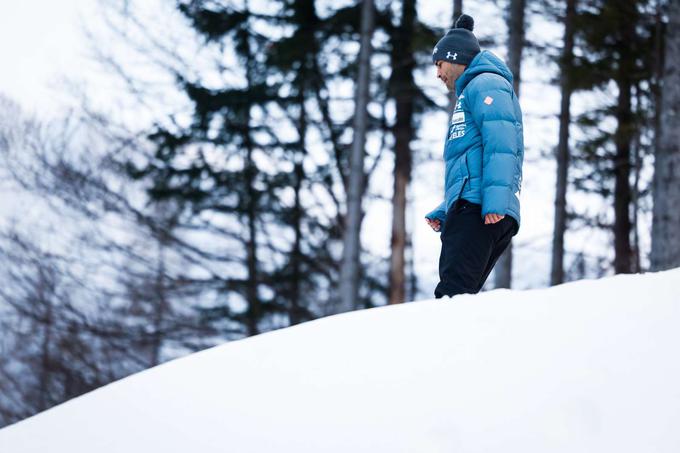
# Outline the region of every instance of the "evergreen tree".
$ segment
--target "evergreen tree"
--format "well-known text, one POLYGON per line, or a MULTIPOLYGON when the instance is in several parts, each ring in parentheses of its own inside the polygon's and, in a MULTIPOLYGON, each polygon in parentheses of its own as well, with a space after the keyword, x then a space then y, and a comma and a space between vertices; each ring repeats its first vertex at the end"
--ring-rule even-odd
MULTIPOLYGON (((258 12, 251 6, 229 2, 181 1, 178 8, 205 42, 216 49, 215 60, 223 58, 218 49, 232 48, 237 56, 243 83, 207 88, 203 82, 178 74, 178 87, 193 101, 193 122, 188 128, 160 127, 150 135, 158 150, 145 167, 131 166, 131 175, 152 183, 150 194, 155 202, 172 199, 186 210, 180 224, 198 231, 209 230, 221 245, 245 252, 242 260, 232 254, 201 251, 214 266, 228 263, 239 272, 215 273, 203 285, 227 295, 233 294, 244 308, 228 300, 204 312, 208 322, 243 325, 246 335, 307 320, 335 310, 328 304, 337 298, 338 266, 340 258, 333 251, 344 230, 343 204, 349 183, 348 172, 350 142, 345 138, 352 125, 352 114, 342 119, 334 111, 335 101, 329 93, 328 80, 357 80, 358 55, 339 53, 339 68, 331 74, 325 62, 344 44, 355 40, 359 30, 359 5, 338 9, 321 19, 313 2, 289 1, 276 3, 275 13, 258 12), (319 148, 329 149, 334 159, 320 164, 319 148), (213 221, 201 221, 215 216, 230 226, 216 229, 213 221), (314 147, 308 137, 321 136, 327 143, 314 147), (291 140, 291 129, 298 134, 291 140)), ((376 281, 360 268, 356 280, 364 282, 365 301, 372 299, 376 281)), ((366 126, 369 132, 383 127, 377 119, 370 116, 366 126)))
POLYGON ((269 77, 283 79, 277 85, 278 92, 287 91, 289 96, 280 96, 271 102, 284 112, 291 129, 297 131, 297 139, 290 141, 278 136, 271 149, 281 149, 281 161, 291 163, 290 170, 283 166, 277 167, 276 184, 279 188, 292 187, 293 199, 289 204, 281 203, 277 213, 283 225, 293 231, 292 245, 283 265, 271 277, 276 294, 288 303, 289 321, 294 324, 308 320, 328 311, 333 298, 330 294, 325 300, 314 301, 311 297, 318 297, 320 287, 333 288, 337 279, 335 270, 337 258, 330 254, 331 241, 338 240, 340 235, 340 204, 335 202, 332 209, 316 212, 308 200, 316 198, 315 193, 325 192, 329 200, 337 200, 344 191, 344 152, 339 137, 346 125, 337 125, 331 116, 327 85, 328 72, 323 61, 323 47, 329 33, 327 23, 317 15, 315 2, 299 1, 283 2, 278 16, 280 25, 292 28, 292 33, 272 42, 266 50, 266 64, 269 77), (318 164, 310 154, 308 140, 311 130, 317 130, 331 145, 326 147, 336 159, 334 163, 318 164), (337 194, 336 184, 343 188, 337 194))
MULTIPOLYGON (((526 0, 510 0, 507 20, 508 24, 508 65, 513 75, 513 87, 518 98, 520 94, 522 54, 525 46, 525 20, 526 0)), ((510 288, 512 280, 512 257, 513 243, 511 241, 506 249, 499 258, 495 267, 495 284, 496 288, 510 288)))
MULTIPOLYGON (((337 257, 332 254, 332 243, 340 238, 342 220, 340 203, 346 184, 346 145, 341 139, 348 122, 337 122, 333 115, 326 82, 329 75, 322 61, 323 46, 330 38, 359 28, 350 9, 340 10, 325 20, 319 18, 313 2, 297 1, 279 2, 275 14, 256 12, 249 5, 237 6, 230 2, 184 1, 177 6, 208 46, 215 44, 215 49, 234 48, 242 74, 242 84, 206 88, 202 82, 178 75, 179 86, 194 103, 194 120, 190 127, 180 130, 159 127, 151 136, 159 151, 145 168, 132 168, 132 175, 154 182, 150 193, 155 201, 174 200, 189 212, 182 221, 195 229, 216 232, 219 242, 244 253, 242 260, 231 254, 209 253, 210 262, 241 266, 242 272, 218 273, 203 283, 208 290, 216 288, 226 295, 235 294, 246 309, 238 309, 229 300, 204 312, 207 321, 218 324, 227 321, 243 326, 246 335, 315 318, 327 311, 337 279, 337 257), (328 139, 335 162, 319 164, 310 152, 308 138, 312 129, 328 139), (229 226, 216 229, 214 223, 198 221, 207 214, 218 217, 229 226), (290 129, 298 133, 296 138, 290 139, 290 129), (258 32, 258 26, 268 30, 266 35, 258 32)), ((216 60, 223 57, 216 51, 216 60)))
POLYGON ((414 110, 417 94, 417 89, 414 79, 414 72, 416 65, 414 42, 417 17, 415 0, 403 0, 399 25, 393 29, 391 35, 391 75, 389 81, 389 94, 394 97, 396 106, 396 117, 393 129, 395 145, 394 187, 392 201, 392 227, 390 279, 389 284, 390 289, 389 304, 405 302, 406 287, 405 252, 407 240, 406 221, 407 189, 411 178, 412 156, 411 143, 415 137, 414 110))
POLYGON ((564 26, 564 37, 560 60, 559 59, 561 101, 559 119, 559 140, 557 150, 557 179, 555 201, 554 227, 552 249, 551 286, 564 282, 564 237, 567 225, 566 220, 567 209, 566 199, 570 151, 569 144, 569 130, 571 123, 571 105, 572 84, 569 78, 573 61, 574 33, 574 26, 577 4, 577 0, 567 0, 563 18, 564 26))
MULTIPOLYGON (((191 230, 217 232, 211 235, 213 243, 208 250, 201 244, 202 254, 217 266, 227 265, 232 271, 216 272, 204 282, 205 288, 232 294, 223 302, 205 312, 207 322, 227 320, 243 327, 243 335, 254 335, 276 323, 275 318, 286 311, 284 304, 266 292, 272 269, 263 263, 275 261, 272 255, 265 256, 264 245, 268 239, 264 220, 276 204, 271 181, 258 165, 256 158, 266 136, 270 136, 267 123, 257 116, 263 114, 267 102, 276 97, 277 93, 267 82, 262 50, 267 40, 253 30, 255 15, 248 9, 222 5, 219 9, 214 2, 188 1, 178 3, 178 9, 186 16, 197 33, 204 37, 207 45, 231 41, 242 71, 242 85, 208 88, 199 80, 190 80, 185 75, 177 74, 178 86, 192 102, 194 107, 192 124, 185 128, 158 126, 148 137, 156 146, 155 155, 142 166, 130 164, 130 175, 151 182, 149 194, 154 203, 173 201, 184 214, 180 220, 182 227, 191 230), (245 308, 235 308, 239 301, 245 308), (231 249, 238 252, 219 252, 231 249)), ((224 57, 217 52, 216 59, 224 57)))
MULTIPOLYGON (((438 36, 434 31, 418 20, 415 10, 415 2, 405 1, 402 10, 395 10, 390 3, 377 3, 375 11, 375 32, 378 37, 387 36, 374 50, 374 65, 388 62, 389 72, 382 71, 383 67, 372 66, 370 71, 372 84, 371 100, 385 112, 385 105, 389 102, 394 102, 396 118, 381 118, 368 114, 368 132, 382 134, 383 147, 387 146, 384 134, 390 134, 394 141, 395 157, 395 190, 393 194, 393 219, 395 223, 391 252, 389 285, 385 284, 383 276, 368 273, 368 269, 378 269, 376 265, 360 266, 359 278, 363 283, 368 296, 388 292, 388 301, 404 302, 405 298, 405 252, 408 236, 405 225, 406 191, 410 178, 412 154, 411 142, 415 136, 415 124, 424 112, 437 107, 413 81, 415 72, 424 67, 429 70, 431 66, 431 49, 438 36)), ((328 41, 336 40, 345 43, 358 41, 362 1, 354 5, 334 11, 324 20, 325 32, 320 35, 328 41)), ((345 61, 345 66, 335 74, 325 75, 357 80, 360 67, 357 56, 345 61)), ((348 144, 341 142, 338 147, 333 140, 336 149, 339 171, 344 181, 348 181, 346 168, 348 164, 347 154, 348 144)), ((379 161, 379 155, 367 166, 365 178, 366 183, 379 161)), ((344 130, 353 125, 346 121, 326 128, 344 130)), ((359 300, 364 299, 357 306, 374 306, 375 301, 360 295, 359 300)), ((319 105, 324 117, 331 116, 324 112, 324 106, 320 101, 319 105)))
MULTIPOLYGON (((388 304, 401 303, 406 300, 406 248, 409 243, 406 221, 408 187, 410 183, 414 157, 417 151, 412 143, 418 133, 416 126, 425 113, 440 108, 415 82, 415 73, 419 70, 431 71, 432 65, 431 56, 432 48, 439 38, 439 33, 426 25, 418 18, 415 0, 403 0, 399 16, 395 15, 391 8, 386 8, 381 15, 380 25, 389 38, 384 52, 388 55, 391 69, 387 84, 387 93, 390 99, 394 101, 395 111, 394 121, 389 130, 394 140, 395 163, 394 170, 394 186, 392 198, 392 232, 388 304)), ((412 283, 412 287, 417 287, 417 283, 412 283)))
MULTIPOLYGON (((606 102, 599 108, 585 112, 578 117, 578 123, 585 138, 575 147, 574 162, 574 182, 577 189, 599 195, 613 205, 613 223, 601 215, 594 219, 584 215, 571 214, 590 226, 607 228, 614 235, 614 272, 619 273, 636 271, 637 255, 639 251, 634 248, 635 227, 630 213, 637 208, 633 205, 635 193, 631 183, 637 171, 635 154, 650 152, 649 133, 652 129, 653 101, 649 87, 653 80, 654 54, 648 50, 654 48, 655 20, 648 1, 619 2, 611 0, 590 0, 584 2, 576 17, 575 26, 575 38, 579 54, 574 59, 573 71, 570 76, 575 90, 588 90, 605 93, 614 88, 617 96, 606 96, 606 102), (613 130, 607 126, 609 120, 615 124, 613 130)), ((640 188, 638 201, 648 193, 648 188, 640 188)))

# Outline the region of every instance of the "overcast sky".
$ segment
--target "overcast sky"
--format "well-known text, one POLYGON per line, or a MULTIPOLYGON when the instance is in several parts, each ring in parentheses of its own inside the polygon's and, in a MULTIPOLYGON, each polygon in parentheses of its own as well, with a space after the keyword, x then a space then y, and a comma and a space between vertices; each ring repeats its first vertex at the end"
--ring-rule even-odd
POLYGON ((2 71, 0 71, 0 92, 16 100, 25 108, 32 111, 43 111, 55 108, 59 103, 59 75, 73 73, 73 68, 79 67, 85 55, 86 49, 80 25, 81 14, 92 10, 93 0, 0 0, 2 11, 0 15, 0 55, 2 55, 2 71))
MULTIPOLYGON (((66 74, 70 78, 78 78, 87 79, 87 74, 78 72, 88 60, 88 45, 82 28, 98 19, 98 0, 0 0, 1 11, 0 18, 0 54, 2 58, 2 69, 0 73, 0 93, 10 96, 28 110, 35 112, 48 112, 69 101, 68 95, 60 90, 61 76, 66 74)), ((450 15, 450 5, 433 3, 426 5, 422 2, 418 11, 428 20, 436 22, 450 15)))

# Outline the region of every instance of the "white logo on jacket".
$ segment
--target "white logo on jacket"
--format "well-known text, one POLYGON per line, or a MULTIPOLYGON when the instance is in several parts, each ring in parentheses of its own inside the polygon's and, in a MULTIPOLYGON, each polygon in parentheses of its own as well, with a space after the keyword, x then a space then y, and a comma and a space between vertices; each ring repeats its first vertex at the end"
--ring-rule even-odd
POLYGON ((464 123, 465 121, 465 115, 464 111, 461 110, 454 113, 453 114, 451 118, 451 124, 457 124, 464 123))
POLYGON ((466 131, 466 117, 464 109, 462 108, 462 104, 459 99, 457 103, 453 113, 452 114, 450 123, 449 128, 448 140, 451 140, 463 137, 466 131))

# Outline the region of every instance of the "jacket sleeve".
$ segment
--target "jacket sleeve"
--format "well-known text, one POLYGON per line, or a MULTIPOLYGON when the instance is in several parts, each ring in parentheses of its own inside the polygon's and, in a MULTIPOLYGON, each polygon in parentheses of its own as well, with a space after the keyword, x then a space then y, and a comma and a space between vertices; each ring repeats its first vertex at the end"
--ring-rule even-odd
POLYGON ((481 193, 482 191, 482 220, 486 214, 493 213, 503 215, 507 214, 514 192, 513 188, 518 177, 517 173, 519 154, 518 129, 521 125, 516 112, 514 94, 512 87, 507 81, 492 77, 480 77, 472 82, 475 86, 468 96, 469 107, 474 121, 481 133, 483 147, 481 193))
POLYGON ((432 220, 436 219, 440 221, 440 231, 442 231, 446 216, 446 211, 445 207, 446 205, 446 201, 443 201, 442 203, 429 213, 425 215, 425 218, 432 220))

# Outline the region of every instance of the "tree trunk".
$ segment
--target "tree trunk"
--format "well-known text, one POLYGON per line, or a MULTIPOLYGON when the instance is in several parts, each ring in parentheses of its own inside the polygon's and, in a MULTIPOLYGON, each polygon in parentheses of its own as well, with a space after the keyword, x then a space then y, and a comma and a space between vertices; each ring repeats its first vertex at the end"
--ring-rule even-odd
POLYGON ((635 25, 633 21, 635 16, 634 5, 624 4, 631 9, 630 14, 625 14, 621 24, 622 40, 619 44, 620 48, 619 70, 616 82, 619 90, 618 99, 616 109, 617 129, 615 135, 616 153, 614 163, 615 186, 614 191, 614 242, 615 254, 614 265, 615 273, 632 273, 633 257, 631 242, 632 224, 630 218, 630 207, 632 198, 630 182, 631 166, 631 142, 633 134, 633 123, 631 99, 632 82, 631 78, 634 70, 634 57, 627 43, 634 42, 635 25))
MULTIPOLYGON (((301 196, 302 183, 305 177, 302 158, 296 163, 294 168, 295 176, 295 183, 294 187, 295 197, 295 201, 293 215, 294 241, 293 247, 291 251, 291 279, 289 317, 289 321, 292 326, 303 321, 302 314, 302 308, 300 302, 300 283, 302 279, 302 253, 301 249, 302 233, 302 217, 303 215, 300 194, 301 196)), ((304 110, 303 105, 300 109, 304 110)), ((306 127, 301 128, 304 131, 306 127)))
POLYGON ((247 154, 246 172, 249 184, 250 192, 248 195, 247 210, 248 237, 246 245, 247 276, 246 297, 248 304, 247 318, 246 322, 247 326, 247 334, 250 336, 259 334, 258 322, 261 316, 261 306, 258 294, 258 281, 259 283, 257 264, 258 260, 257 258, 256 197, 254 183, 254 163, 252 160, 252 144, 250 140, 246 140, 247 154))
POLYGON ((617 111, 616 155, 614 165, 615 180, 614 199, 614 211, 615 215, 614 226, 614 235, 615 257, 614 263, 615 273, 632 273, 632 250, 630 239, 632 228, 630 217, 631 189, 629 180, 631 169, 631 158, 630 135, 629 130, 631 126, 632 114, 631 109, 630 80, 625 78, 619 82, 619 91, 617 111))
MULTIPOLYGON (((639 193, 640 181, 640 176, 642 168, 642 153, 639 132, 635 132, 632 143, 634 180, 632 190, 632 230, 632 271, 636 273, 641 272, 640 249, 638 221, 639 217, 640 203, 639 193)), ((636 96, 639 96, 640 89, 636 86, 636 96)))
MULTIPOLYGON (((54 327, 54 307, 50 299, 52 292, 45 291, 47 284, 47 279, 40 278, 37 290, 39 295, 37 301, 44 305, 44 313, 41 313, 43 317, 43 340, 41 346, 38 401, 37 410, 43 411, 49 408, 51 404, 50 391, 50 377, 52 373, 52 359, 51 352, 53 340, 52 331, 54 327)), ((43 276, 41 269, 40 275, 43 276)))
POLYGON ((360 235, 362 216, 362 201, 365 184, 364 161, 367 126, 367 107, 369 94, 370 74, 370 62, 372 51, 371 41, 374 29, 374 5, 373 0, 364 0, 361 12, 361 44, 359 58, 359 71, 355 97, 354 136, 350 159, 350 168, 349 183, 347 189, 347 209, 343 241, 343 254, 339 287, 339 303, 335 309, 335 313, 350 311, 357 308, 359 267, 360 235))
POLYGON ((455 26, 455 24, 458 19, 462 14, 463 10, 463 0, 454 0, 453 3, 453 26, 455 26))
POLYGON ((569 77, 573 60, 574 34, 574 21, 576 13, 576 0, 567 0, 565 17, 564 44, 560 65, 561 78, 560 83, 562 96, 559 120, 560 124, 559 135, 559 141, 557 151, 557 170, 554 218, 554 226, 552 250, 551 285, 556 285, 564 282, 564 237, 566 229, 566 196, 568 181, 569 155, 569 128, 571 123, 570 104, 572 89, 569 77))
POLYGON ((654 202, 653 215, 651 261, 651 268, 656 271, 680 267, 680 194, 680 1, 669 2, 668 11, 669 21, 666 28, 664 81, 660 107, 660 132, 657 144, 654 169, 653 198, 654 202))
MULTIPOLYGON (((453 3, 452 28, 454 28, 457 20, 462 15, 463 11, 463 0, 454 0, 453 3)), ((450 124, 453 113, 457 102, 457 97, 454 89, 449 95, 449 103, 447 107, 449 122, 446 124, 450 124)))
POLYGON ((165 321, 167 303, 165 278, 166 270, 165 248, 167 243, 166 238, 167 233, 165 230, 160 232, 161 236, 157 240, 157 261, 156 278, 154 288, 154 294, 150 295, 154 304, 153 309, 153 332, 151 342, 150 367, 160 364, 164 333, 163 332, 165 321))
MULTIPOLYGON (((251 112, 248 108, 245 121, 246 130, 244 136, 244 147, 246 152, 244 170, 248 186, 247 203, 247 212, 246 216, 247 220, 248 236, 246 244, 246 263, 247 271, 246 298, 248 305, 246 316, 246 329, 249 336, 260 334, 258 325, 262 315, 262 308, 258 293, 259 282, 257 248, 257 207, 259 195, 255 186, 255 179, 257 172, 257 167, 252 157, 254 146, 250 125, 251 119, 251 112)), ((251 47, 246 39, 248 60, 246 64, 246 79, 249 86, 254 76, 253 72, 254 58, 251 47)), ((251 10, 247 7, 247 11, 251 10)))
POLYGON ((401 24, 393 37, 391 54, 392 68, 392 74, 390 78, 390 90, 396 101, 396 121, 393 129, 395 141, 394 189, 392 203, 393 208, 389 300, 390 304, 403 303, 405 299, 405 285, 406 207, 407 189, 410 181, 412 160, 411 155, 411 143, 415 134, 413 123, 415 85, 413 75, 415 67, 415 60, 413 56, 413 45, 414 25, 416 17, 415 0, 403 0, 401 24))
MULTIPOLYGON (((513 74, 513 81, 515 93, 519 98, 520 92, 521 70, 521 63, 525 37, 525 0, 511 0, 508 22, 509 33, 508 38, 508 65, 513 74)), ((495 268, 495 288, 510 288, 512 277, 512 253, 513 245, 511 241, 507 248, 499 258, 495 268)))

